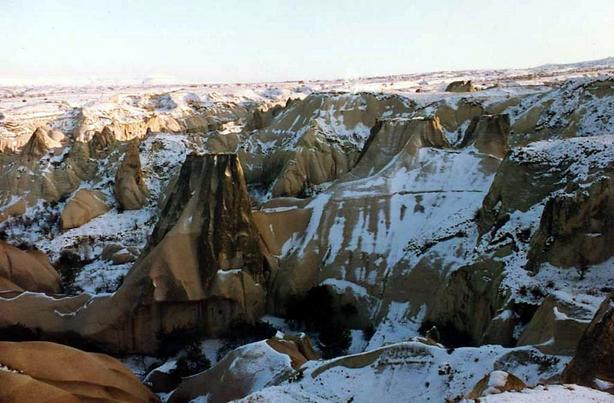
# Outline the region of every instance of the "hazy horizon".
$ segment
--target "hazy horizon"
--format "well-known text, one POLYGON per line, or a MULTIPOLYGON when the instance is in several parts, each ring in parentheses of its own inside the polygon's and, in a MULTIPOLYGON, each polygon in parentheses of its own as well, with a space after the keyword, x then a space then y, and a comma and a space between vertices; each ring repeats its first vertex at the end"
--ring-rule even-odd
POLYGON ((425 1, 337 1, 333 4, 320 0, 298 5, 276 0, 213 2, 192 0, 179 2, 111 0, 94 4, 69 0, 63 1, 43 0, 26 2, 3 0, 3 12, 0 16, 1 52, 5 56, 0 68, 0 81, 38 82, 103 80, 112 81, 135 81, 156 77, 165 81, 227 83, 330 79, 472 69, 528 68, 546 64, 571 63, 614 56, 614 43, 603 39, 614 37, 614 3, 609 0, 517 2, 475 0, 463 1, 441 0, 435 5, 425 1))

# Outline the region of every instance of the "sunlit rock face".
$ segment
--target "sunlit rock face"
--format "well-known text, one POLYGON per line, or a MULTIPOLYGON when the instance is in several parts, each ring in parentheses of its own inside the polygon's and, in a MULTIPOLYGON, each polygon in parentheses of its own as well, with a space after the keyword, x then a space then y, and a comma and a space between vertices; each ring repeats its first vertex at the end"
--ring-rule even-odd
POLYGON ((119 361, 107 355, 89 353, 59 344, 44 342, 24 342, 20 343, 0 342, 0 393, 0 397, 3 401, 24 402, 36 400, 42 397, 50 401, 77 402, 88 400, 127 402, 158 402, 159 398, 149 390, 119 361))
POLYGON ((367 397, 408 398, 407 378, 414 397, 429 396, 435 400, 459 399, 505 375, 514 388, 558 379, 566 363, 575 355, 569 374, 577 382, 596 387, 611 382, 605 363, 588 372, 581 356, 600 362, 609 356, 607 344, 602 356, 589 349, 586 340, 604 340, 600 302, 613 290, 612 175, 614 120, 612 78, 581 77, 552 82, 553 72, 533 71, 409 76, 362 79, 355 82, 282 83, 278 85, 199 86, 169 89, 98 90, 106 94, 81 94, 71 109, 57 101, 56 112, 38 115, 20 105, 3 107, 0 129, 0 167, 0 232, 4 254, 0 270, 0 333, 97 347, 113 353, 160 353, 160 347, 187 334, 224 338, 235 322, 254 324, 264 316, 284 330, 293 305, 316 286, 326 290, 349 333, 351 355, 323 362, 280 333, 267 341, 237 348, 207 371, 185 382, 173 396, 192 399, 209 394, 210 401, 251 396, 245 399, 350 400, 354 395, 336 386, 348 382, 367 397), (462 81, 453 91, 444 91, 452 81, 462 81), (226 376, 232 384, 215 382, 226 376))

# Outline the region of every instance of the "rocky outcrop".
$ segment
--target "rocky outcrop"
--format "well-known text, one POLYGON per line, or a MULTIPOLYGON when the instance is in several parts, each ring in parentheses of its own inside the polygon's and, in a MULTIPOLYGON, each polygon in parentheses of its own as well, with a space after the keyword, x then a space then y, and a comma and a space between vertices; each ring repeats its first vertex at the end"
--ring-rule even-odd
POLYGON ((148 247, 127 275, 120 288, 110 296, 92 299, 84 295, 68 299, 42 299, 24 295, 11 299, 0 299, 0 328, 19 323, 28 328, 60 338, 62 334, 73 333, 110 351, 155 353, 161 343, 179 332, 197 332, 207 335, 220 335, 235 321, 255 322, 264 312, 267 279, 269 275, 269 263, 258 233, 252 223, 250 203, 239 160, 235 154, 218 154, 214 155, 191 155, 187 157, 178 176, 170 187, 161 207, 160 218, 152 234, 148 247))
POLYGON ((204 372, 185 379, 171 395, 169 399, 170 403, 191 401, 202 396, 206 396, 209 403, 220 403, 241 398, 264 387, 277 384, 290 377, 308 359, 301 351, 298 345, 293 341, 281 339, 271 339, 246 345, 235 350, 228 354, 212 368, 204 372), (219 382, 222 378, 225 382, 219 382), (254 367, 259 369, 254 371, 254 367))
POLYGON ((483 115, 473 118, 466 131, 462 142, 461 147, 465 147, 471 144, 475 146, 478 151, 503 159, 509 150, 508 142, 508 138, 510 131, 510 123, 508 115, 504 114, 498 115, 483 115))
POLYGON ((138 141, 133 141, 129 144, 123 159, 115 175, 114 188, 114 194, 122 209, 128 210, 141 209, 147 202, 148 190, 143 177, 139 153, 139 145, 138 141))
POLYGON ((67 203, 61 214, 60 221, 60 226, 62 230, 66 230, 79 227, 88 222, 94 218, 103 214, 110 210, 110 207, 106 204, 104 195, 98 191, 86 189, 80 189, 67 203))
POLYGON ((8 206, 1 211, 0 212, 0 222, 4 221, 11 217, 18 216, 25 214, 27 208, 27 202, 22 198, 16 202, 8 206))
POLYGON ((437 148, 447 148, 451 147, 443 132, 439 119, 435 118, 419 118, 407 119, 401 118, 378 121, 374 126, 361 154, 352 172, 355 176, 366 176, 379 171, 383 168, 396 156, 400 153, 410 156, 415 156, 420 148, 432 147, 437 148))
POLYGON ((91 154, 98 157, 102 156, 107 154, 110 148, 116 141, 116 137, 114 132, 107 125, 100 132, 96 132, 88 143, 89 149, 91 154))
MULTIPOLYGON (((580 138, 558 141, 546 141, 533 143, 529 146, 512 149, 502 161, 489 191, 483 202, 478 221, 481 232, 500 227, 509 219, 509 215, 515 211, 526 212, 532 207, 542 202, 557 191, 565 190, 565 193, 583 192, 579 189, 596 181, 603 181, 602 176, 611 177, 612 169, 608 162, 614 152, 612 145, 612 136, 598 136, 600 137, 580 138)), ((595 187, 593 192, 602 196, 596 198, 595 203, 603 203, 609 196, 609 186, 604 183, 595 187)), ((574 222, 581 217, 588 218, 592 213, 583 210, 569 225, 580 225, 574 222)), ((562 203, 553 201, 549 210, 562 203)), ((575 204, 584 198, 579 195, 575 204)), ((587 207, 595 204, 583 202, 587 207)))
POLYGON ((468 80, 469 81, 454 81, 449 84, 448 85, 445 90, 447 92, 473 92, 477 91, 477 88, 473 85, 472 81, 468 80))
POLYGON ((548 200, 541 217, 539 228, 536 234, 532 237, 528 268, 536 272, 542 263, 547 262, 559 267, 574 267, 580 270, 585 270, 589 266, 603 262, 614 254, 614 189, 612 177, 604 176, 587 187, 579 188, 574 191, 558 194, 548 200))
POLYGON ((562 376, 563 383, 573 383, 603 389, 605 384, 610 393, 614 393, 614 389, 611 385, 614 384, 614 294, 610 294, 602 303, 597 312, 578 343, 576 355, 566 368, 562 376))
MULTIPOLYGON (((292 190, 295 183, 300 183, 303 176, 307 176, 304 182, 309 186, 324 180, 330 180, 331 175, 347 171, 346 164, 353 165, 369 134, 369 130, 383 114, 397 115, 398 113, 411 111, 414 105, 407 98, 390 95, 376 95, 368 93, 314 93, 301 100, 297 100, 288 104, 283 111, 275 116, 268 125, 248 136, 238 149, 248 183, 260 183, 270 188, 281 173, 285 172, 288 179, 280 178, 278 189, 284 190, 283 182, 291 184, 288 190, 292 190), (297 167, 291 162, 296 157, 300 160, 297 167)), ((285 191, 284 195, 297 193, 285 191)))
POLYGON ((251 128, 254 130, 259 130, 269 126, 272 122, 275 116, 277 116, 280 112, 284 110, 284 105, 275 105, 265 109, 263 108, 258 108, 253 111, 252 115, 251 128))
POLYGON ((78 402, 89 401, 112 402, 159 402, 158 398, 141 383, 121 362, 107 355, 88 353, 69 347, 58 344, 45 342, 0 342, 0 401, 20 403, 44 400, 50 402, 78 402))
POLYGON ((468 399, 478 399, 481 397, 489 395, 513 391, 522 391, 526 386, 524 382, 514 375, 504 371, 495 370, 488 374, 481 379, 467 396, 468 399))
POLYGON ((358 155, 358 150, 354 147, 343 145, 333 140, 318 126, 317 122, 313 121, 312 125, 309 129, 298 141, 294 150, 283 157, 285 161, 283 168, 271 186, 272 197, 295 196, 309 192, 311 186, 334 180, 350 170, 354 164, 358 155))
POLYGON ((60 285, 58 273, 49 262, 46 256, 37 251, 23 251, 0 240, 0 291, 10 290, 15 291, 26 291, 50 293, 56 293, 60 292, 60 285))
POLYGON ((154 299, 160 301, 168 300, 183 301, 204 299, 208 290, 218 279, 219 292, 226 288, 222 285, 235 276, 250 278, 256 283, 263 284, 267 270, 264 256, 260 248, 259 236, 251 221, 249 198, 238 158, 233 154, 216 154, 203 156, 191 155, 186 158, 178 178, 168 191, 160 214, 161 218, 154 229, 151 240, 151 248, 141 265, 147 265, 150 278, 157 282, 154 299))
POLYGON ((49 147, 47 139, 47 133, 43 128, 39 127, 34 132, 28 141, 24 146, 21 153, 22 157, 25 161, 35 161, 47 153, 49 147))
POLYGON ((545 352, 550 354, 565 355, 573 355, 579 340, 588 324, 587 313, 580 308, 564 301, 559 301, 552 297, 547 297, 537 310, 523 331, 518 340, 517 345, 540 345, 540 349, 545 352))
POLYGON ((442 337, 442 343, 449 345, 480 345, 487 333, 488 328, 497 311, 504 305, 507 296, 498 289, 503 277, 503 263, 487 260, 463 267, 452 273, 437 295, 430 311, 427 315, 427 322, 436 324, 442 337))
POLYGON ((438 106, 435 115, 439 120, 442 126, 449 132, 457 132, 457 138, 460 138, 462 134, 464 124, 466 124, 484 113, 484 108, 478 101, 470 99, 463 98, 454 106, 444 102, 438 106))

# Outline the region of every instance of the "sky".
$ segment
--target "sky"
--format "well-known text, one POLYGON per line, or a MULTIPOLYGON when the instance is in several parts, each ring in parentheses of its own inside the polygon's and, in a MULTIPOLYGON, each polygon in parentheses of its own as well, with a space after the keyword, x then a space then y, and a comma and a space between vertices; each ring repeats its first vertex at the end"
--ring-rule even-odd
POLYGON ((0 0, 0 79, 17 79, 37 81, 100 79, 125 80, 152 78, 205 82, 247 82, 343 78, 447 70, 529 67, 549 63, 566 63, 614 56, 614 0, 307 0, 164 0, 0 0))

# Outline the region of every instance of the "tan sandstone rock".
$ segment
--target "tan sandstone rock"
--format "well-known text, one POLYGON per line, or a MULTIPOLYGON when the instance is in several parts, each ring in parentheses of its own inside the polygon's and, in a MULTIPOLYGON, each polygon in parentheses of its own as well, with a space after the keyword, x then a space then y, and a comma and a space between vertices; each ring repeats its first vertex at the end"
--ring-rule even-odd
POLYGON ((497 115, 483 115, 473 118, 465 133, 461 146, 466 146, 472 144, 481 152, 503 159, 509 150, 508 142, 508 138, 510 131, 510 123, 508 115, 503 114, 497 115))
POLYGON ((171 403, 190 401, 200 396, 207 396, 207 401, 211 403, 220 403, 241 398, 264 386, 277 384, 292 375, 295 371, 309 359, 302 353, 300 345, 294 341, 281 339, 269 339, 241 347, 226 355, 222 360, 209 370, 185 379, 172 394, 169 399, 171 403), (222 378, 225 382, 219 382, 222 378), (254 368, 259 368, 255 372, 254 368))
POLYGON ((597 312, 578 343, 576 355, 566 368, 562 376, 563 382, 583 385, 601 389, 606 389, 614 395, 614 387, 604 388, 604 384, 614 385, 614 294, 610 294, 602 303, 597 312))
POLYGON ((446 88, 445 92, 473 92, 478 91, 470 80, 468 81, 454 81, 449 84, 446 88))
POLYGON ((57 272, 42 253, 37 251, 25 252, 0 240, 0 290, 7 290, 26 291, 50 293, 58 293, 60 289, 59 277, 57 272))
POLYGON ((87 189, 80 189, 71 200, 69 200, 61 214, 60 221, 61 230, 66 230, 79 227, 94 218, 107 212, 111 208, 106 204, 104 195, 100 192, 87 189))
POLYGON ((58 344, 45 342, 0 342, 0 366, 7 369, 0 369, 0 401, 22 403, 37 401, 54 402, 80 402, 87 401, 112 402, 159 402, 158 398, 150 391, 119 361, 107 355, 88 353, 69 347, 58 344))
POLYGON ((547 297, 535 313, 518 340, 518 345, 543 345, 539 348, 548 354, 569 355, 574 354, 579 340, 588 325, 585 312, 583 312, 577 307, 562 301, 558 301, 552 297, 547 297))
POLYGON ((190 155, 184 163, 178 177, 170 187, 148 247, 127 275, 120 288, 113 295, 91 299, 84 295, 62 299, 38 298, 26 294, 10 299, 0 299, 0 327, 18 324, 57 336, 71 332, 110 351, 155 353, 166 336, 179 329, 200 331, 207 335, 217 335, 224 332, 234 321, 255 322, 264 312, 267 279, 270 274, 266 250, 252 221, 249 197, 238 158, 233 154, 190 155))
POLYGON ((513 391, 521 391, 526 387, 525 383, 513 374, 504 371, 496 370, 498 371, 493 371, 482 378, 475 386, 471 392, 467 396, 468 399, 478 399, 483 396, 513 391))
POLYGON ((141 209, 147 202, 148 191, 143 176, 139 153, 139 146, 138 141, 132 141, 129 145, 122 161, 115 175, 114 188, 114 193, 120 205, 124 209, 128 210, 141 209))

